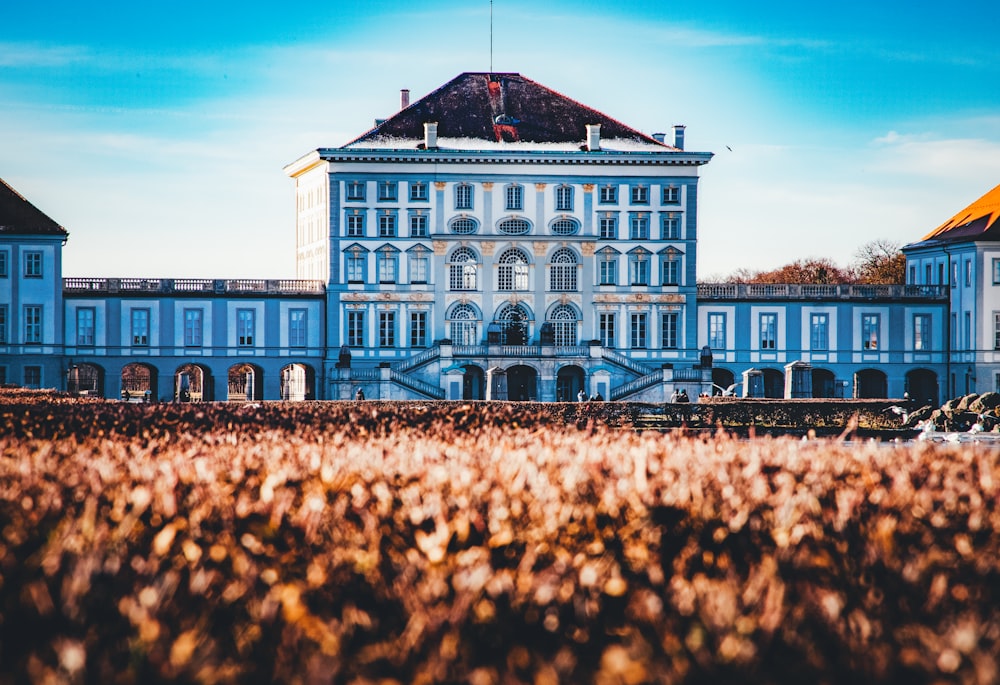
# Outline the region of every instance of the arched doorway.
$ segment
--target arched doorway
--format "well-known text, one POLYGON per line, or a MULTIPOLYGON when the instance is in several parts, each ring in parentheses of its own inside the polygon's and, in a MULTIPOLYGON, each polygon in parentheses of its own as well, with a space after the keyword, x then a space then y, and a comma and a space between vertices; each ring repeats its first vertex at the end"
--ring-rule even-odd
POLYGON ((175 380, 174 395, 175 401, 189 401, 194 402, 211 400, 211 376, 209 371, 200 365, 191 363, 180 366, 175 373, 175 380))
POLYGON ((557 373, 556 386, 556 397, 557 401, 570 402, 578 400, 578 393, 582 390, 586 391, 585 384, 585 372, 580 366, 574 365, 567 365, 560 368, 557 373))
POLYGON ((157 376, 155 368, 142 363, 129 363, 122 368, 121 375, 121 396, 123 400, 136 402, 141 401, 150 401, 157 397, 156 380, 157 376))
POLYGON ((478 366, 469 364, 463 367, 464 371, 463 380, 463 399, 468 400, 480 400, 485 399, 485 374, 482 368, 478 366))
POLYGON ((94 364, 88 363, 72 364, 67 373, 67 392, 72 394, 99 397, 104 397, 104 369, 94 364))
POLYGON ((248 363, 241 363, 230 367, 228 371, 227 388, 228 386, 227 401, 253 401, 262 399, 263 373, 259 367, 248 363))
POLYGON ((875 369, 863 369, 855 373, 854 378, 854 391, 855 398, 863 399, 866 398, 887 398, 887 377, 882 371, 875 369))
POLYGON ((913 402, 921 406, 928 404, 932 406, 938 406, 939 391, 938 386, 938 379, 936 373, 928 369, 913 369, 906 374, 906 391, 913 402))
POLYGON ((769 368, 762 369, 764 386, 764 398, 784 398, 784 373, 778 370, 769 368))
POLYGON ((812 386, 814 398, 832 398, 836 397, 835 377, 833 372, 827 369, 817 368, 812 368, 812 386))
POLYGON ((280 376, 281 381, 280 395, 281 399, 287 401, 303 401, 314 397, 314 371, 309 365, 294 363, 282 368, 280 376))
POLYGON ((712 382, 715 387, 713 389, 713 394, 737 394, 735 385, 736 383, 735 376, 733 372, 725 368, 713 367, 712 372, 712 382))
POLYGON ((508 368, 506 373, 507 379, 508 399, 514 401, 533 401, 537 400, 537 373, 535 369, 529 366, 523 365, 517 365, 508 368))

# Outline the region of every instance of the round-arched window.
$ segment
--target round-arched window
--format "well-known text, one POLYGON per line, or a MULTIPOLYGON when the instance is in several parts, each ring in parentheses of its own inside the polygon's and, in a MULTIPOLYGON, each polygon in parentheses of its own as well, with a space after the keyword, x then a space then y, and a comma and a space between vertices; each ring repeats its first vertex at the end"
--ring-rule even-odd
POLYGON ((567 218, 555 220, 551 225, 552 233, 558 235, 571 235, 577 233, 579 229, 579 224, 576 220, 567 218))
POLYGON ((527 220, 518 218, 508 218, 500 222, 498 226, 498 231, 505 234, 518 235, 527 233, 530 229, 530 225, 527 220))
POLYGON ((478 224, 475 219, 464 217, 460 217, 451 221, 450 226, 451 232, 457 234, 468 234, 475 233, 478 228, 478 224))

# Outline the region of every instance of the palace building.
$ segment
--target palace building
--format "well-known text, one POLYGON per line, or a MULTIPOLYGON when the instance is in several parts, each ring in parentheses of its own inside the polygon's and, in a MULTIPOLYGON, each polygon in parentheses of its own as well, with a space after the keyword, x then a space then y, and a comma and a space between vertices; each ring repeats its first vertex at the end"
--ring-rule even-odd
MULTIPOLYGON (((296 280, 218 279, 61 278, 61 256, 69 233, 5 184, 0 187, 0 382, 140 400, 352 399, 360 388, 368 399, 495 399, 557 401, 596 396, 611 400, 665 401, 681 387, 691 396, 719 392, 772 397, 938 397, 964 391, 996 389, 992 373, 1000 373, 1000 313, 990 290, 1000 284, 1000 252, 990 251, 994 222, 961 216, 906 249, 909 267, 906 286, 697 284, 699 169, 713 154, 686 150, 683 125, 649 135, 516 73, 463 73, 413 104, 403 90, 399 110, 344 146, 315 149, 284 168, 296 190, 296 280)), ((972 215, 997 204, 995 191, 969 209, 972 215)))

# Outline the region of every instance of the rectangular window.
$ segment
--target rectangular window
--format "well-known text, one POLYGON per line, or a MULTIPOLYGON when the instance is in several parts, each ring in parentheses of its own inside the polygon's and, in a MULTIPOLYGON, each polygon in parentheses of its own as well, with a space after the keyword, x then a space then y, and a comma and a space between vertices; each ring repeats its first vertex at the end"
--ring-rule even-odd
POLYGON ((777 325, 777 314, 771 313, 762 313, 759 318, 760 332, 760 349, 765 350, 772 350, 776 349, 777 325))
POLYGON ((254 343, 255 319, 255 310, 249 309, 238 309, 236 313, 237 315, 237 344, 241 347, 251 347, 254 343))
POLYGON ((676 240, 680 239, 679 226, 679 221, 677 217, 671 216, 663 216, 661 222, 662 239, 667 240, 676 240))
POLYGON ((946 285, 944 278, 945 267, 944 263, 938 263, 938 276, 937 285, 946 285))
POLYGON ((647 315, 644 313, 633 313, 630 318, 631 320, 631 348, 636 349, 645 349, 647 346, 647 315))
POLYGON ((347 256, 347 277, 349 283, 363 283, 365 279, 364 277, 366 257, 362 254, 358 253, 352 253, 347 256))
POLYGON ((951 275, 951 287, 957 287, 958 283, 958 276, 959 264, 957 260, 952 262, 951 275))
POLYGON ((1000 350, 1000 312, 994 312, 994 350, 1000 350))
POLYGON ((972 260, 965 260, 965 287, 971 287, 972 283, 972 260))
POLYGON ((428 257, 418 254, 413 254, 409 257, 410 275, 410 282, 414 284, 423 284, 428 282, 428 257))
POLYGON ((184 309, 184 345, 190 347, 200 347, 203 343, 203 309, 184 309))
POLYGON ((603 216, 599 218, 599 223, 600 239, 613 240, 617 239, 618 229, 618 224, 617 217, 613 216, 603 216))
POLYGON ((347 183, 346 193, 348 201, 364 201, 366 198, 366 183, 359 181, 352 181, 347 183))
POLYGON ((351 347, 364 347, 364 311, 347 311, 347 344, 351 347))
POLYGON ((378 202, 395 202, 398 197, 398 184, 394 181, 380 181, 378 184, 378 202))
POLYGON ((427 346, 427 313, 423 311, 410 312, 410 347, 421 348, 427 346))
POLYGON ((929 263, 925 265, 924 285, 932 285, 932 265, 929 263))
POLYGON ((381 214, 379 217, 379 237, 384 238, 396 238, 396 216, 393 214, 381 214))
POLYGON ((5 304, 0 304, 0 344, 8 344, 8 306, 5 304))
POLYGON ((618 187, 615 185, 605 185, 600 187, 599 194, 599 203, 604 204, 615 204, 618 200, 618 187))
POLYGON ((829 315, 824 313, 820 314, 813 313, 810 318, 810 349, 813 351, 827 351, 829 348, 829 315))
POLYGON ((708 313, 708 323, 709 329, 708 334, 709 346, 713 349, 724 350, 727 344, 726 323, 726 313, 708 313))
POLYGON ((150 309, 139 308, 137 309, 132 309, 130 316, 131 320, 130 324, 131 328, 131 342, 132 346, 141 347, 145 347, 149 345, 149 337, 150 309))
POLYGON ((645 185, 637 185, 631 187, 631 204, 649 204, 649 188, 645 185))
POLYGON ((27 344, 38 343, 42 342, 42 305, 26 305, 24 308, 24 342, 27 344))
POLYGON ((40 389, 42 384, 42 370, 41 366, 32 366, 24 366, 24 387, 31 389, 40 389))
POLYGON ((913 318, 913 350, 918 351, 925 351, 931 349, 931 334, 930 336, 931 316, 928 314, 915 314, 913 318))
POLYGON ((616 318, 614 313, 599 313, 599 330, 600 342, 602 346, 612 348, 616 347, 616 318))
POLYGON ((662 188, 662 204, 679 204, 680 198, 679 188, 675 186, 667 186, 662 188))
POLYGON ((347 215, 347 231, 346 235, 349 237, 364 237, 364 214, 358 213, 360 214, 351 214, 347 215))
POLYGON ((569 186, 559 186, 555 189, 556 197, 556 211, 573 211, 573 189, 569 186))
POLYGON ((300 308, 289 309, 289 331, 288 338, 290 347, 305 347, 307 343, 307 310, 300 308))
POLYGON ((478 269, 477 264, 464 262, 449 265, 449 281, 450 289, 459 291, 464 290, 477 290, 477 275, 478 269))
POLYGON ((618 263, 617 256, 605 254, 600 256, 599 267, 599 285, 617 285, 617 267, 618 263))
POLYGON ((862 347, 866 350, 879 350, 879 344, 880 314, 862 314, 861 320, 862 328, 862 347))
POLYGON ((649 259, 647 254, 637 254, 630 257, 630 284, 634 286, 649 286, 649 259))
POLYGON ((91 307, 81 307, 76 310, 76 320, 77 346, 94 346, 95 342, 95 309, 91 307))
POLYGON ((395 283, 397 271, 397 255, 393 252, 384 251, 378 253, 377 261, 378 263, 378 274, 380 283, 395 283))
POLYGON ((678 326, 679 314, 674 312, 662 314, 661 344, 663 349, 676 349, 678 346, 678 326))
POLYGON ((24 276, 27 278, 41 278, 43 274, 42 269, 42 253, 39 251, 29 251, 25 253, 24 268, 24 276))
POLYGON ((964 312, 964 335, 965 349, 969 350, 973 350, 975 347, 972 333, 971 316, 971 312, 964 312))
POLYGON ((7 278, 9 271, 8 263, 9 257, 9 253, 5 250, 0 250, 0 278, 7 278))
POLYGON ((391 311, 381 311, 378 313, 379 319, 379 346, 383 348, 391 348, 395 347, 396 336, 395 327, 395 312, 391 311))
POLYGON ((994 258, 992 261, 992 270, 993 276, 992 281, 994 285, 1000 284, 1000 259, 994 258))
POLYGON ((662 284, 675 286, 679 284, 679 261, 675 258, 665 258, 662 263, 662 284))
POLYGON ((508 211, 523 211, 523 187, 518 185, 511 185, 506 187, 505 192, 505 209, 508 211))
POLYGON ((424 238, 428 237, 428 224, 426 215, 412 215, 410 218, 410 237, 415 238, 424 238))
POLYGON ((630 240, 649 240, 649 218, 645 215, 633 215, 630 219, 630 240))
POLYGON ((910 265, 909 270, 909 277, 907 283, 910 284, 916 284, 916 265, 910 265))
POLYGON ((428 185, 424 182, 414 181, 409 183, 409 197, 410 201, 428 201, 428 185))
POLYGON ((455 210, 471 210, 473 207, 473 199, 472 186, 468 184, 460 184, 455 186, 455 210))

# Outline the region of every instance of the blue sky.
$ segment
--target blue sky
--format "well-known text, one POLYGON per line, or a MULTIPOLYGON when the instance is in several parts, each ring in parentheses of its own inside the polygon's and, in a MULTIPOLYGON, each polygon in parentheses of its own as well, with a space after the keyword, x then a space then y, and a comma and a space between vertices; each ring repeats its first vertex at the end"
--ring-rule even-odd
MULTIPOLYGON (((8 3, 0 31, 0 176, 72 233, 64 255, 64 274, 73 276, 294 277, 294 187, 281 168, 312 149, 343 144, 398 108, 400 88, 409 88, 415 100, 464 71, 485 71, 490 67, 490 2, 215 2, 85 3, 57 0, 47 3, 8 3)), ((876 238, 905 243, 919 238, 1000 182, 1000 4, 983 0, 840 3, 744 2, 666 3, 636 0, 521 2, 494 0, 492 69, 518 72, 649 133, 685 123, 688 149, 717 153, 701 173, 699 271, 702 276, 778 266, 803 257, 828 257, 847 265, 859 245, 876 238)))

